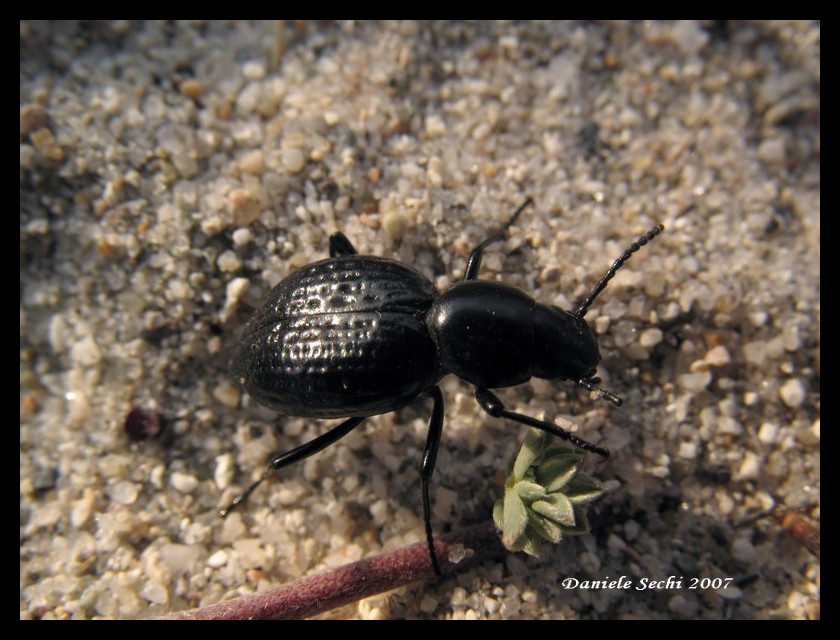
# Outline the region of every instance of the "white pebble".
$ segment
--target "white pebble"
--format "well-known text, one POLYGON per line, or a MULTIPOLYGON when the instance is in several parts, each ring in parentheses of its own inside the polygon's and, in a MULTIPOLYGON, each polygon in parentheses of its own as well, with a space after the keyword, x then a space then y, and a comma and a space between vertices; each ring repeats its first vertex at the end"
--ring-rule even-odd
POLYGON ((737 419, 729 416, 720 416, 716 422, 716 430, 718 434, 739 435, 743 432, 743 426, 737 419))
POLYGON ((679 385, 686 390, 692 392, 699 392, 706 388, 711 381, 712 377, 711 373, 707 372, 699 372, 697 373, 690 373, 677 376, 677 381, 679 385))
POLYGON ((230 380, 224 380, 213 389, 213 397, 229 409, 234 409, 238 407, 240 402, 241 392, 240 388, 230 380))
POLYGON ((755 555, 755 548, 748 538, 743 536, 735 539, 732 545, 732 554, 733 558, 742 563, 751 563, 755 555))
POLYGON ((726 366, 731 360, 730 354, 724 345, 718 345, 707 352, 707 353, 704 359, 709 366, 716 367, 726 366))
POLYGON ((262 62, 256 61, 249 61, 244 64, 242 70, 244 77, 250 80, 258 80, 263 78, 266 74, 265 66, 262 62))
POLYGON ((71 523, 74 528, 79 528, 86 524, 93 512, 95 504, 94 494, 91 488, 86 488, 83 492, 82 496, 79 500, 71 502, 71 523))
MULTIPOLYGON (((168 567, 173 574, 178 575, 192 573, 199 558, 199 549, 195 546, 173 543, 164 543, 159 549, 162 562, 168 567)), ((233 520, 229 517, 225 522, 233 520)))
POLYGON ((219 568, 228 563, 229 555, 223 548, 218 551, 210 556, 207 560, 207 565, 213 568, 219 568))
POLYGON ((102 357, 100 349, 91 335, 87 336, 73 345, 71 349, 71 355, 75 363, 80 366, 89 366, 98 363, 102 357))
POLYGON ((166 586, 156 581, 148 580, 144 582, 139 595, 148 601, 157 604, 166 604, 169 600, 169 593, 166 586))
POLYGON ((222 454, 217 457, 214 472, 214 481, 219 489, 223 490, 230 486, 233 480, 235 469, 233 454, 222 454))
POLYGON ((305 167, 305 157, 302 151, 297 148, 287 148, 282 151, 282 158, 285 168, 291 173, 298 173, 305 167))
POLYGON ((446 126, 444 120, 439 116, 435 115, 431 115, 427 117, 425 125, 427 137, 428 136, 432 138, 439 137, 445 134, 446 130, 446 126))
POLYGON ((785 405, 792 408, 796 408, 802 405, 806 395, 806 391, 800 379, 796 378, 791 378, 783 384, 779 390, 779 394, 785 405))
POLYGON ((779 428, 777 424, 770 422, 765 422, 760 426, 758 433, 758 439, 765 444, 770 444, 775 443, 779 428))
POLYGON ((232 236, 233 243, 237 246, 244 246, 250 243, 253 239, 253 235, 249 228, 238 228, 233 231, 232 236))
POLYGON ((673 42, 687 55, 696 55, 705 47, 709 39, 707 32, 703 29, 697 21, 691 20, 677 20, 671 30, 671 37, 673 42))
POLYGON ((199 484, 197 478, 192 475, 177 471, 174 471, 170 477, 170 485, 178 491, 182 493, 189 493, 195 490, 199 484))
POLYGON ((382 224, 383 228, 390 237, 398 240, 403 237, 410 226, 410 221, 404 214, 396 212, 387 212, 382 219, 382 224))
POLYGON ((661 342, 663 338, 662 330, 655 328, 650 328, 643 331, 639 337, 639 342, 642 347, 651 348, 655 346, 661 342))
POLYGON ((140 489, 138 484, 128 481, 121 481, 112 486, 108 492, 110 499, 117 504, 130 505, 134 503, 139 495, 140 489))
POLYGON ((217 264, 220 270, 224 272, 231 273, 238 271, 241 268, 242 264, 236 253, 231 250, 225 250, 217 259, 217 264))
POLYGON ((743 352, 745 360, 750 364, 758 366, 763 365, 767 356, 767 346, 765 341, 753 341, 743 345, 743 352))
POLYGON ((697 454, 697 444, 693 442, 682 442, 679 447, 678 456, 685 459, 692 459, 696 458, 697 454))
POLYGON ((518 615, 521 607, 521 602, 517 599, 510 597, 505 597, 501 605, 500 614, 502 618, 510 618, 518 615))
POLYGON ((257 175, 262 174, 264 170, 265 164, 264 153, 260 150, 253 150, 243 155, 239 160, 239 167, 241 171, 248 174, 257 175))
POLYGON ((748 316, 751 323, 756 327, 761 327, 765 325, 768 319, 768 314, 764 311, 757 311, 749 314, 748 316))
POLYGON ((735 509, 735 504, 731 496, 725 491, 718 491, 716 494, 718 512, 722 515, 729 515, 735 509))
POLYGON ((716 592, 719 596, 725 600, 733 601, 742 599, 744 595, 743 591, 739 588, 731 585, 727 587, 722 589, 716 590, 716 592))
POLYGON ((226 320, 232 310, 236 308, 242 295, 246 292, 250 282, 245 278, 239 278, 235 278, 228 283, 226 287, 226 298, 221 315, 223 321, 226 320))
POLYGON ((743 460, 736 475, 736 480, 748 480, 757 478, 761 467, 761 459, 755 454, 751 452, 747 452, 745 455, 743 460))
POLYGON ((70 391, 65 394, 65 398, 67 402, 67 417, 69 422, 74 425, 80 425, 87 422, 90 418, 92 414, 92 410, 89 402, 85 394, 75 391, 70 391))

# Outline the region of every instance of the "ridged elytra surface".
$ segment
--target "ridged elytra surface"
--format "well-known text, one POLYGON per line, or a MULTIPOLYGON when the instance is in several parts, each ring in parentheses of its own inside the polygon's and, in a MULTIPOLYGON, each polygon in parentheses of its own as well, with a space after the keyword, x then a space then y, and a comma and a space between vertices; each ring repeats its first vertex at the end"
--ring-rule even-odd
POLYGON ((412 401, 437 379, 437 348, 425 323, 426 312, 439 295, 434 285, 413 269, 392 260, 371 256, 351 255, 315 262, 288 276, 269 292, 248 324, 232 360, 232 372, 245 390, 260 403, 287 415, 328 418, 375 415, 395 410, 412 401))

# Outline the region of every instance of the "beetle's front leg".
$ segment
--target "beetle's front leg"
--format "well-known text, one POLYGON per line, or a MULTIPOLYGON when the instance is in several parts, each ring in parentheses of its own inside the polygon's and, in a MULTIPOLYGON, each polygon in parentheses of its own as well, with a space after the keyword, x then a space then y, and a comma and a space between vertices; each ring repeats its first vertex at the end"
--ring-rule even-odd
POLYGON ((539 420, 533 417, 506 410, 504 405, 496 395, 485 387, 475 387, 475 398, 481 407, 492 416, 510 419, 521 424, 539 429, 570 442, 581 449, 594 453, 605 459, 609 457, 609 451, 606 447, 591 443, 550 422, 539 420))

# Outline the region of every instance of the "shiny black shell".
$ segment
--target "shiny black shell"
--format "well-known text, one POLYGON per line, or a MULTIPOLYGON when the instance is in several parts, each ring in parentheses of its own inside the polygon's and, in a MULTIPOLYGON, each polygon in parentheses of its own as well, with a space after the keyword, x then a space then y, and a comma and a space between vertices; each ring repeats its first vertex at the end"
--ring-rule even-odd
POLYGON ((437 348, 425 323, 426 313, 439 296, 435 286, 414 269, 392 260, 372 256, 348 255, 315 262, 291 274, 269 292, 248 324, 232 360, 232 370, 239 383, 258 402, 287 415, 324 418, 377 415, 401 408, 430 388, 439 378, 437 348))

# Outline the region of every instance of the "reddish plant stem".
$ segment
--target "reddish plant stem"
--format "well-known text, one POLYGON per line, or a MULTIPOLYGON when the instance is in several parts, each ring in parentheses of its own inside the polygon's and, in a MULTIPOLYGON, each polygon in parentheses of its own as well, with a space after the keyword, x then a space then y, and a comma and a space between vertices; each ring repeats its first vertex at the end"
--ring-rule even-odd
MULTIPOLYGON (((421 542, 391 552, 368 558, 316 575, 305 577, 277 588, 213 605, 172 614, 169 619, 215 620, 272 619, 303 619, 373 595, 423 580, 434 578, 426 543, 421 542)), ((448 534, 437 539, 435 543, 441 569, 444 575, 482 561, 503 556, 507 553, 492 523, 486 523, 448 534)))

